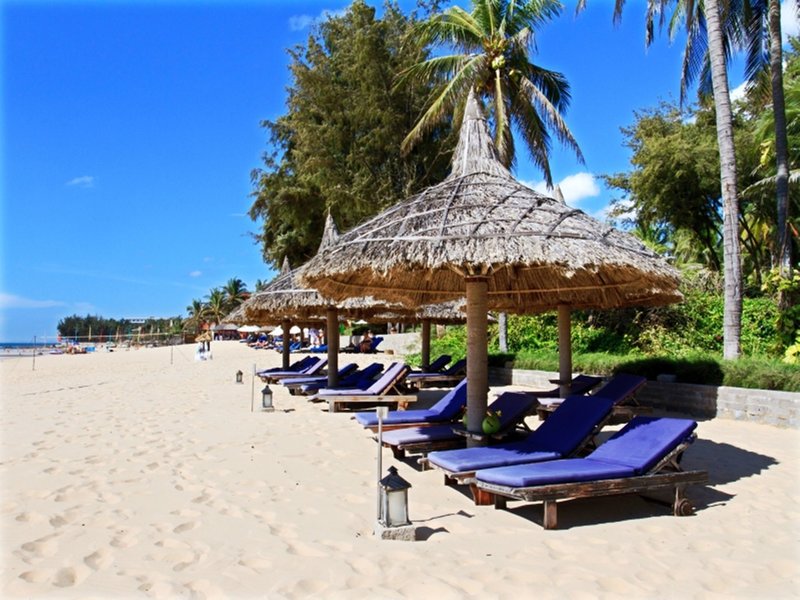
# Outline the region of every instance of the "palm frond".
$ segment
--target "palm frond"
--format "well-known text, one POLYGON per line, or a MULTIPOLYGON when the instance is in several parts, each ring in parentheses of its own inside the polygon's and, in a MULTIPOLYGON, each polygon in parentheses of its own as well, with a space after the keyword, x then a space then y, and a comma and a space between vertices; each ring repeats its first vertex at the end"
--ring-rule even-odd
POLYGON ((424 135, 428 131, 441 121, 445 114, 453 109, 460 100, 466 97, 468 89, 476 84, 476 74, 487 67, 487 57, 483 55, 476 55, 467 59, 462 67, 444 87, 439 95, 435 98, 403 141, 401 145, 401 152, 408 152, 424 135))
POLYGON ((455 6, 440 14, 432 16, 429 20, 421 22, 414 28, 416 38, 420 44, 451 44, 457 48, 469 51, 473 51, 481 47, 481 41, 483 34, 480 25, 472 15, 459 7, 455 6))

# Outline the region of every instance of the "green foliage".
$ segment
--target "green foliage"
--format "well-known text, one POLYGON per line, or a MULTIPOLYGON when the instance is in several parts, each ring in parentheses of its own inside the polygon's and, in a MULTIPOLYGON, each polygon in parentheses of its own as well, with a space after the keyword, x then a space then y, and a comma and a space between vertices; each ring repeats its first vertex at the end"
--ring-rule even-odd
POLYGON ((139 334, 175 334, 180 333, 183 322, 179 316, 162 319, 149 318, 142 323, 133 323, 127 319, 120 319, 106 318, 96 315, 87 315, 83 317, 76 314, 61 319, 56 327, 59 335, 66 339, 76 338, 83 340, 90 338, 94 341, 109 341, 115 339, 119 336, 125 338, 139 334))
POLYGON ((355 0, 341 16, 330 16, 313 30, 306 43, 289 50, 292 82, 288 90, 287 113, 274 121, 262 122, 269 135, 270 152, 264 155, 264 168, 253 171, 254 201, 249 212, 253 220, 263 219, 263 228, 258 237, 265 260, 277 266, 286 257, 297 267, 317 252, 327 209, 341 230, 345 230, 425 186, 434 184, 445 178, 454 142, 447 122, 436 130, 433 138, 406 156, 400 154, 400 144, 430 92, 428 85, 394 86, 395 74, 427 57, 426 50, 409 35, 416 16, 404 16, 395 3, 386 3, 382 18, 362 0, 355 0))

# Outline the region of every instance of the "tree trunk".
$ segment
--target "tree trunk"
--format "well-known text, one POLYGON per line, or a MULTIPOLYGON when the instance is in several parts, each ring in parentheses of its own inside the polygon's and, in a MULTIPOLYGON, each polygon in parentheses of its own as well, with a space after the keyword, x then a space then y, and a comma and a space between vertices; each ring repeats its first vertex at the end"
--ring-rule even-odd
POLYGON ((504 353, 508 353, 507 334, 507 313, 502 312, 498 314, 498 320, 499 340, 498 340, 500 352, 504 353))
POLYGON ((723 355, 725 359, 737 359, 740 354, 740 343, 742 300, 742 281, 738 226, 738 202, 736 161, 734 143, 733 122, 721 23, 719 0, 705 0, 705 11, 714 98, 716 110, 716 123, 720 160, 723 209, 724 290, 723 355))
MULTIPOLYGON (((791 255, 791 238, 789 234, 789 174, 787 130, 783 81, 781 28, 780 17, 780 0, 769 0, 770 64, 772 95, 775 126, 775 136, 777 169, 776 176, 777 200, 777 259, 780 276, 789 278, 792 264, 791 255)), ((782 297, 779 301, 786 302, 782 297)))

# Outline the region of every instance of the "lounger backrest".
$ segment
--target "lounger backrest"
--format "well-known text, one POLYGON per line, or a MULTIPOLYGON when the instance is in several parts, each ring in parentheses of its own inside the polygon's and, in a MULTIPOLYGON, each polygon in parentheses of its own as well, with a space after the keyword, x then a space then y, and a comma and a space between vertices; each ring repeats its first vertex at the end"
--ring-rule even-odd
POLYGON ((444 370, 442 374, 449 375, 453 375, 458 374, 463 371, 466 367, 466 359, 461 359, 455 363, 445 370, 444 370))
POLYGON ((529 436, 530 447, 540 450, 557 452, 563 456, 568 456, 574 453, 578 448, 592 433, 597 426, 607 418, 614 406, 614 401, 608 398, 576 395, 567 397, 549 417, 539 425, 537 429, 529 436))
POLYGON ((314 361, 317 360, 316 358, 311 356, 307 356, 297 361, 289 367, 289 370, 295 371, 299 371, 308 366, 314 361))
POLYGON ((312 375, 320 371, 327 363, 327 359, 321 358, 315 358, 317 362, 306 368, 303 372, 307 375, 312 375))
POLYGON ((520 392, 505 392, 489 405, 487 409, 500 414, 500 430, 503 431, 513 427, 519 423, 523 418, 529 414, 537 404, 536 399, 528 394, 520 392))
POLYGON ((370 348, 370 352, 375 352, 378 346, 383 340, 385 338, 378 336, 380 337, 377 337, 373 338, 370 348))
POLYGON ((430 411, 436 413, 445 420, 452 420, 456 418, 466 404, 467 399, 466 390, 467 380, 464 379, 437 402, 429 408, 430 411))
POLYGON ((449 355, 443 354, 430 364, 427 369, 423 369, 423 371, 430 373, 438 372, 445 368, 445 367, 450 361, 452 357, 449 355))
POLYGON ((370 387, 366 389, 366 392, 373 394, 380 394, 390 388, 392 384, 394 384, 401 375, 404 376, 408 368, 404 363, 396 362, 391 364, 389 368, 384 372, 382 376, 373 383, 370 387))
POLYGON ((639 474, 646 473, 680 444, 689 437, 698 424, 694 421, 687 419, 639 416, 634 418, 621 430, 588 456, 592 459, 631 467, 639 474))
POLYGON ((581 395, 585 394, 590 390, 599 384, 603 380, 600 378, 581 374, 575 377, 572 381, 570 387, 570 395, 581 395))
POLYGON ((352 388, 365 389, 369 387, 374 383, 374 379, 384 368, 383 364, 377 363, 373 363, 363 369, 352 373, 340 381, 338 387, 343 388, 352 388))
POLYGON ((647 378, 628 374, 616 374, 608 382, 595 392, 595 395, 610 398, 619 403, 624 401, 630 397, 646 384, 647 378))

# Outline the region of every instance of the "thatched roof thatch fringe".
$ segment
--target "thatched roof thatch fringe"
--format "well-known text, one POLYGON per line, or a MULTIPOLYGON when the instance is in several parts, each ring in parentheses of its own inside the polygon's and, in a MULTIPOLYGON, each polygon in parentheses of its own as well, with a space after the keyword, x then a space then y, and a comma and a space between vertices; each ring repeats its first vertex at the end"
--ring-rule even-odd
POLYGON ((368 291, 377 297, 414 306, 435 303, 465 296, 465 276, 488 276, 489 309, 511 312, 536 312, 552 310, 561 305, 604 308, 661 304, 680 300, 677 271, 634 237, 600 222, 582 212, 520 184, 499 161, 484 117, 473 94, 467 105, 451 174, 445 181, 397 204, 339 237, 337 244, 323 249, 303 268, 303 280, 336 300, 368 291))

